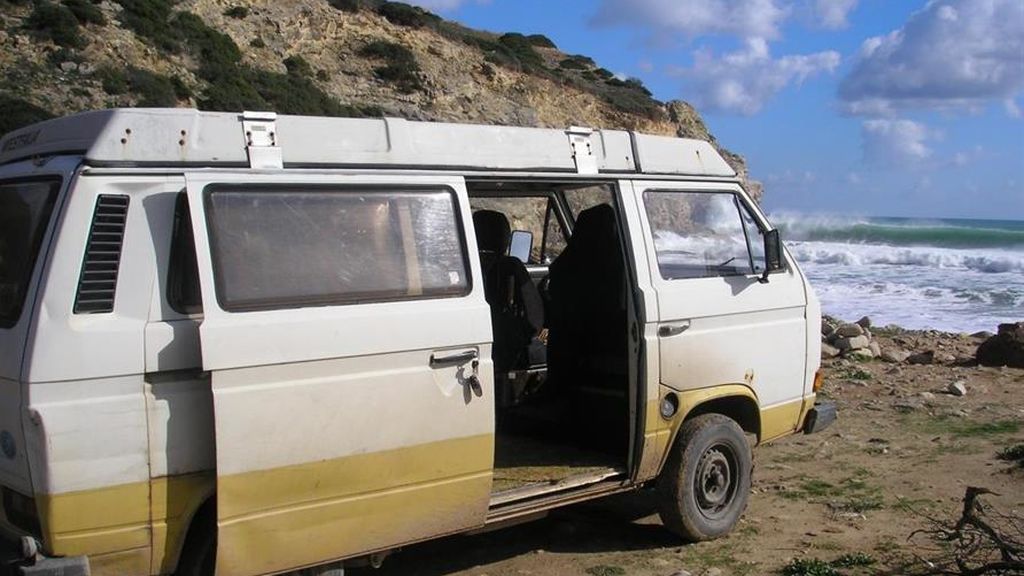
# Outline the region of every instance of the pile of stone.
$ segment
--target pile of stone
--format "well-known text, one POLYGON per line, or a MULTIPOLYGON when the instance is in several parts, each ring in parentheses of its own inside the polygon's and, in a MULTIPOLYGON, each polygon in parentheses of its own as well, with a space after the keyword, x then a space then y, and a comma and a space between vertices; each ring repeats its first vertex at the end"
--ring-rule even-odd
POLYGON ((833 319, 826 317, 822 319, 822 356, 826 358, 833 358, 839 356, 860 359, 870 359, 882 356, 882 350, 871 334, 871 320, 867 317, 863 317, 855 323, 840 323, 833 319))

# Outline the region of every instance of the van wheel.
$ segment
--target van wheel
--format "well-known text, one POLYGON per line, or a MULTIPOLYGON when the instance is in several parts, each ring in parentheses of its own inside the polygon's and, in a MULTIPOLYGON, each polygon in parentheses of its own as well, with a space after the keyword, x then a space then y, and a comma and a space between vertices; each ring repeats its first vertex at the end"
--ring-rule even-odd
POLYGON ((750 491, 752 463, 750 446, 742 430, 734 420, 719 414, 704 414, 684 422, 658 482, 659 515, 667 528, 688 541, 694 542, 713 539, 727 534, 735 527, 746 507, 750 491))
POLYGON ((210 513, 213 508, 206 508, 199 513, 190 528, 179 559, 178 566, 174 574, 176 576, 214 576, 215 572, 217 540, 216 520, 214 515, 210 513))

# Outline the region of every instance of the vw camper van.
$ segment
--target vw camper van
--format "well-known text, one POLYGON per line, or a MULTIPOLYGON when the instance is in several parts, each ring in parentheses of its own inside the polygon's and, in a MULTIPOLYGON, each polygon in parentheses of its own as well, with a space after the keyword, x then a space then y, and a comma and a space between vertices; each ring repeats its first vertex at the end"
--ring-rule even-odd
POLYGON ((341 571, 346 559, 374 557, 418 541, 499 526, 577 502, 642 488, 656 489, 664 526, 690 542, 730 532, 745 509, 751 480, 751 447, 786 435, 818 431, 836 419, 833 406, 819 402, 820 305, 806 279, 732 169, 708 142, 611 130, 529 128, 166 109, 122 109, 84 113, 24 127, 0 139, 0 533, 16 547, 17 570, 25 574, 255 576, 323 566, 341 571))

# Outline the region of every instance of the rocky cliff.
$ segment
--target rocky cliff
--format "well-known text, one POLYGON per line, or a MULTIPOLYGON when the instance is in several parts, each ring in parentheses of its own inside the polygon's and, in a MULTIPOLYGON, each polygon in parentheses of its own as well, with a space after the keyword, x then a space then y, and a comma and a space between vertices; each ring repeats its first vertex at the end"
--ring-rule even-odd
MULTIPOLYGON (((88 109, 118 106, 192 106, 210 110, 272 109, 282 113, 341 115, 390 115, 414 119, 550 127, 581 125, 714 140, 696 111, 684 101, 659 102, 636 80, 618 78, 586 56, 564 54, 545 36, 478 32, 406 4, 376 0, 258 0, 250 2, 227 0, 0 0, 0 133, 36 119, 88 109)), ((725 157, 746 178, 746 167, 742 157, 723 150, 725 157)), ((760 197, 761 185, 752 181, 747 188, 760 197)))

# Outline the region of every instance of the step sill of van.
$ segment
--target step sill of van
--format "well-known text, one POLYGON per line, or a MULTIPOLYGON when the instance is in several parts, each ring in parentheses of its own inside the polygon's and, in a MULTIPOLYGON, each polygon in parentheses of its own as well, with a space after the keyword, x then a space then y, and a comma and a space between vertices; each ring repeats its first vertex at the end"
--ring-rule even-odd
POLYGON ((493 494, 488 505, 493 509, 515 503, 561 492, 568 492, 620 477, 625 479, 626 471, 614 468, 606 468, 604 469, 568 477, 556 482, 539 482, 493 494))

